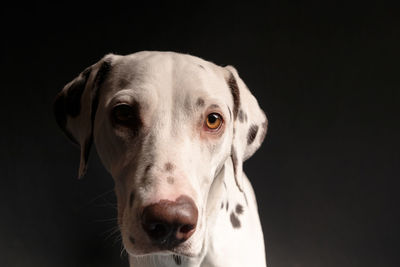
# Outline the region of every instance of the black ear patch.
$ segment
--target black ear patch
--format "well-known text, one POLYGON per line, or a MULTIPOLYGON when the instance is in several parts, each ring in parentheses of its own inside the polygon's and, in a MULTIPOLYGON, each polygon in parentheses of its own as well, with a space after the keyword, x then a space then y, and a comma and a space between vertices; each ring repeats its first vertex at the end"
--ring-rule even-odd
POLYGON ((240 94, 238 86, 235 78, 232 73, 231 73, 228 80, 227 79, 227 83, 230 89, 233 97, 233 104, 234 102, 233 111, 234 118, 236 121, 236 117, 237 119, 240 103, 240 94))
POLYGON ((67 116, 75 118, 80 114, 81 108, 81 98, 85 88, 92 69, 89 67, 82 72, 70 85, 70 86, 58 94, 57 95, 53 105, 53 110, 55 117, 56 121, 59 126, 70 140, 75 143, 79 145, 79 143, 72 134, 68 131, 66 127, 67 121, 67 116))
POLYGON ((97 111, 99 100, 101 86, 105 80, 111 68, 111 63, 109 60, 105 60, 100 67, 96 75, 94 82, 92 95, 93 95, 92 101, 90 118, 91 120, 91 130, 90 135, 85 141, 84 147, 80 149, 84 149, 84 156, 85 168, 83 174, 87 173, 86 172, 86 168, 89 157, 90 151, 93 141, 93 135, 94 123, 97 111))
POLYGON ((65 105, 65 110, 66 114, 72 117, 76 117, 80 114, 81 106, 81 98, 87 83, 87 81, 89 77, 91 72, 91 68, 87 68, 82 72, 70 86, 67 90, 66 92, 65 105))
POLYGON ((252 144, 256 137, 259 127, 258 125, 252 125, 249 130, 247 137, 247 143, 248 145, 252 144))
MULTIPOLYGON (((94 79, 94 83, 88 88, 87 83, 94 67, 90 67, 86 69, 60 92, 57 96, 53 105, 53 109, 57 123, 69 139, 80 146, 82 154, 79 171, 79 177, 81 177, 85 174, 91 146, 93 142, 93 133, 95 117, 98 105, 101 85, 105 80, 111 68, 111 58, 106 58, 101 64, 94 79), (68 116, 74 118, 82 116, 82 120, 89 120, 79 127, 85 128, 85 140, 78 140, 67 127, 68 116), (86 114, 82 115, 82 98, 85 90, 89 90, 91 96, 91 103, 83 103, 83 105, 87 105, 91 104, 90 114, 86 114)), ((76 129, 79 133, 82 129, 76 129)))
MULTIPOLYGON (((95 117, 97 110, 99 101, 100 91, 102 85, 106 79, 111 69, 111 61, 106 59, 102 64, 99 69, 96 75, 94 83, 92 104, 91 113, 91 117, 92 129, 93 130, 94 123, 95 117)), ((93 135, 93 131, 92 131, 92 135, 93 135)))

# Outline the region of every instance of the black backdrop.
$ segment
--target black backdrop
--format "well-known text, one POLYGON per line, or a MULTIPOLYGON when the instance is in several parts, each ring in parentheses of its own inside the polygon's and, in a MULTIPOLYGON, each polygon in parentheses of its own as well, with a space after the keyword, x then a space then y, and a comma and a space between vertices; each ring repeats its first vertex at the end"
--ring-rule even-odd
POLYGON ((112 191, 113 183, 93 152, 86 179, 77 181, 78 150, 68 142, 56 125, 52 113, 52 102, 56 93, 79 72, 108 53, 126 54, 142 50, 170 50, 193 54, 222 65, 231 64, 235 66, 266 112, 270 122, 268 135, 263 146, 244 166, 255 188, 266 241, 267 260, 270 267, 399 266, 399 114, 399 53, 400 41, 398 11, 381 0, 379 4, 320 1, 301 3, 297 1, 266 1, 262 4, 246 4, 235 1, 211 3, 156 1, 119 4, 98 2, 94 4, 75 3, 41 6, 16 2, 11 6, 1 8, 2 47, 1 101, 0 266, 127 266, 126 255, 122 253, 118 234, 112 234, 116 224, 115 196, 112 191))

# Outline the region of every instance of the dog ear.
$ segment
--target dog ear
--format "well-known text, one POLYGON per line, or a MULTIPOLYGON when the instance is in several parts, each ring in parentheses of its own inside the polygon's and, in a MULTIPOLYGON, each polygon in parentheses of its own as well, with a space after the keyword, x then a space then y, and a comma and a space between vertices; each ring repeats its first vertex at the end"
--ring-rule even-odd
POLYGON ((93 142, 93 129, 99 98, 99 92, 102 84, 106 78, 111 68, 113 55, 109 54, 93 65, 87 68, 78 76, 66 85, 57 95, 53 107, 54 112, 57 123, 64 133, 69 139, 80 147, 80 165, 78 178, 83 177, 86 173, 89 154, 91 146, 93 142))
POLYGON ((256 99, 239 76, 237 70, 231 66, 227 66, 224 68, 228 70, 227 82, 233 97, 233 117, 234 121, 233 126, 233 138, 231 150, 231 156, 235 175, 236 183, 240 191, 243 191, 243 162, 253 155, 260 146, 264 139, 267 131, 268 121, 265 114, 259 106, 256 99))

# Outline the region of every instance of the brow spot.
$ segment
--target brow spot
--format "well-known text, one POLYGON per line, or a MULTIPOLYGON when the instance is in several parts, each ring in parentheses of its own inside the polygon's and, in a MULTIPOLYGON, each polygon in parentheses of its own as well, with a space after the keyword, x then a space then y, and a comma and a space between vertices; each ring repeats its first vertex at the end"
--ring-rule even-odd
POLYGON ((206 104, 205 103, 204 99, 200 98, 198 98, 196 102, 196 106, 201 107, 202 107, 206 104))
POLYGON ((209 108, 218 109, 219 107, 219 105, 215 104, 213 104, 209 106, 211 107, 209 108))

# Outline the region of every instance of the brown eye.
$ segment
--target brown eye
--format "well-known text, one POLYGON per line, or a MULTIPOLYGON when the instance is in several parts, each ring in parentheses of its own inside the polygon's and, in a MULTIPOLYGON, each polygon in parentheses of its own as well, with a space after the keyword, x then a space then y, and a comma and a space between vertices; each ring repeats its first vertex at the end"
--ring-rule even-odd
POLYGON ((216 113, 210 113, 207 117, 205 123, 208 129, 215 130, 219 129, 222 124, 222 119, 221 115, 220 115, 216 113))
POLYGON ((114 123, 127 126, 132 125, 138 124, 139 121, 137 116, 138 112, 137 111, 137 107, 132 106, 127 104, 117 104, 112 110, 112 118, 114 123))

